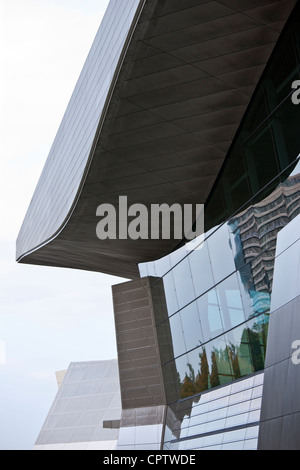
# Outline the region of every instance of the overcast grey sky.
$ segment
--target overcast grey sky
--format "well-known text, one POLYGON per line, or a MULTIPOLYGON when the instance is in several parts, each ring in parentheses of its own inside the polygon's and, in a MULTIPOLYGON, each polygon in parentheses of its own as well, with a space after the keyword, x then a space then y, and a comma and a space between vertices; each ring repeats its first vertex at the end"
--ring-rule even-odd
POLYGON ((67 368, 70 362, 92 360, 110 359, 116 357, 116 352, 111 292, 111 286, 124 280, 95 273, 34 266, 20 265, 15 262, 15 242, 23 219, 64 112, 109 0, 0 0, 1 35, 0 48, 1 111, 0 146, 0 198, 1 220, 0 245, 0 450, 31 449, 57 391, 55 371, 67 368))

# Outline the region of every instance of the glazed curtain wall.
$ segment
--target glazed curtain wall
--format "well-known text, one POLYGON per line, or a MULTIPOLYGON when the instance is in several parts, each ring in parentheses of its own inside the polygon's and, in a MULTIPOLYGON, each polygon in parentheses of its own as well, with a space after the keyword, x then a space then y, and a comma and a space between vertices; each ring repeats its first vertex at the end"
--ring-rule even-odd
MULTIPOLYGON (((162 352, 163 368, 170 384, 169 402, 190 397, 264 369, 277 233, 300 213, 300 171, 298 161, 300 150, 299 123, 300 107, 293 104, 291 98, 293 81, 300 79, 299 7, 282 37, 261 82, 206 206, 205 217, 207 232, 203 241, 199 239, 186 245, 163 259, 139 266, 141 276, 157 276, 163 279, 173 344, 173 353, 162 352)), ((157 326, 158 333, 165 327, 162 323, 157 326)))

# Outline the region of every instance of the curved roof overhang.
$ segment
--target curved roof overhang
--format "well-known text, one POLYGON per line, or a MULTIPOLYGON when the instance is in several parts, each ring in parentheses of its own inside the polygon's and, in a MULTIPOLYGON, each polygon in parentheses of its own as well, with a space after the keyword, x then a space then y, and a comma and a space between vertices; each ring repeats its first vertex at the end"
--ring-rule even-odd
POLYGON ((205 203, 226 156, 256 87, 282 30, 296 2, 267 0, 230 0, 214 1, 192 0, 147 0, 140 4, 141 14, 137 16, 126 44, 102 114, 90 156, 75 200, 64 223, 53 237, 29 251, 18 255, 18 261, 23 263, 73 268, 102 272, 126 278, 139 277, 137 264, 159 258, 174 250, 179 240, 112 240, 100 241, 96 236, 96 209, 102 202, 117 205, 119 196, 128 196, 128 204, 179 203, 205 203))

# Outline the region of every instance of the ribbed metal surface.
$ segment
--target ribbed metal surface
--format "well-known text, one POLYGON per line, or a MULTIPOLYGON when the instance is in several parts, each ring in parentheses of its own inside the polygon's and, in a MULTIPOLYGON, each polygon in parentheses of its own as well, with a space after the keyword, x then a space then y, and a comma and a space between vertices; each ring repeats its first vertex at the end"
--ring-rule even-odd
POLYGON ((99 240, 96 235, 96 209, 102 203, 118 204, 119 196, 127 195, 129 204, 140 203, 148 206, 154 203, 204 204, 208 197, 260 78, 296 0, 265 1, 249 0, 242 2, 235 0, 217 1, 189 0, 184 2, 171 0, 127 0, 112 0, 85 66, 48 159, 19 236, 17 246, 17 260, 25 263, 93 270, 130 278, 138 278, 137 263, 158 259, 176 248, 179 240, 99 240), (105 117, 101 114, 106 98, 105 117), (117 66, 119 73, 111 81, 117 66), (117 65, 122 49, 122 62, 117 65))
POLYGON ((17 240, 17 258, 52 238, 55 233, 60 229, 70 211, 78 190, 90 154, 101 115, 121 53, 140 0, 111 0, 83 68, 61 123, 38 183, 17 240))
POLYGON ((103 421, 121 419, 121 402, 117 360, 106 361, 75 363, 71 364, 60 387, 56 397, 35 444, 39 446, 51 444, 82 443, 101 441, 113 441, 118 439, 118 429, 108 429, 103 427, 103 421))

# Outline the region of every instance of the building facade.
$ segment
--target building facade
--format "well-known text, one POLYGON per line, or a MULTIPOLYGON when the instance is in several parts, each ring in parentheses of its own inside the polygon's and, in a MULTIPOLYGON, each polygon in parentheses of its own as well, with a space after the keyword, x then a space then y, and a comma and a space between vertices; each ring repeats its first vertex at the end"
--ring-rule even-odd
POLYGON ((51 151, 18 238, 16 259, 20 262, 101 271, 131 280, 112 287, 113 294, 122 410, 117 450, 153 449, 157 450, 300 449, 300 389, 297 352, 300 335, 299 299, 300 291, 300 148, 299 125, 300 107, 294 99, 295 85, 300 84, 300 8, 295 1, 224 0, 220 2, 196 0, 181 2, 170 0, 112 0, 98 33, 51 151), (100 202, 116 204, 119 195, 127 195, 130 204, 179 203, 203 203, 205 210, 205 233, 195 240, 99 240, 96 236, 96 209, 100 202), (46 203, 47 211, 40 211, 46 203))
POLYGON ((34 446, 33 450, 116 450, 121 414, 121 404, 118 367, 117 359, 107 361, 99 361, 72 363, 70 365, 58 382, 59 389, 34 446))

